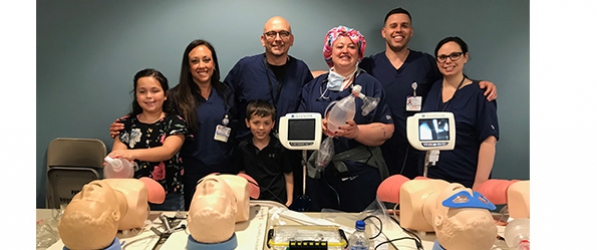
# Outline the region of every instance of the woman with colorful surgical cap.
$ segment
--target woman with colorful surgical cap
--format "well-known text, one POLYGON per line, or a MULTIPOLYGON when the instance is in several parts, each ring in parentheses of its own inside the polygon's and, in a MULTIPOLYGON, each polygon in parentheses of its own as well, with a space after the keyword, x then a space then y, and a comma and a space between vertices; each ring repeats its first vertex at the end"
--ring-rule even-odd
POLYGON ((327 136, 333 136, 334 149, 334 156, 329 164, 320 172, 313 163, 313 154, 307 163, 307 172, 306 191, 311 199, 310 211, 319 211, 324 208, 329 208, 349 212, 358 212, 362 211, 375 200, 377 186, 389 175, 379 147, 386 140, 392 136, 394 129, 390 111, 386 103, 383 89, 380 83, 373 77, 357 67, 364 55, 366 47, 366 41, 362 34, 357 30, 340 25, 328 31, 324 38, 323 55, 326 62, 330 68, 328 72, 317 77, 303 87, 301 101, 298 112, 319 112, 322 116, 323 133, 327 136), (351 94, 351 88, 356 85, 362 86, 361 93, 369 97, 380 98, 379 105, 364 117, 361 111, 363 103, 362 99, 356 98, 355 103, 355 115, 353 120, 349 120, 332 135, 327 129, 326 108, 331 102, 343 99, 351 94))

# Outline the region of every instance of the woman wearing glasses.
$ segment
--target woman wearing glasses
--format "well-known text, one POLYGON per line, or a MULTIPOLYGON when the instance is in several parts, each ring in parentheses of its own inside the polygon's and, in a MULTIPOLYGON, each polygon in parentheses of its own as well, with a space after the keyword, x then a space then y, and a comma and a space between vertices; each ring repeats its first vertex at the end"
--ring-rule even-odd
POLYGON ((363 87, 361 92, 369 97, 381 98, 379 104, 368 115, 362 115, 363 100, 356 98, 355 113, 354 119, 347 121, 333 136, 335 156, 322 172, 318 172, 313 163, 313 154, 309 160, 306 190, 312 201, 309 211, 319 211, 324 208, 330 208, 348 212, 361 212, 375 200, 377 187, 388 175, 388 171, 378 146, 393 135, 394 127, 390 111, 386 103, 382 85, 373 77, 364 71, 358 68, 358 62, 362 59, 365 52, 366 44, 365 38, 357 30, 343 26, 338 26, 329 30, 324 39, 323 55, 326 62, 330 68, 328 72, 317 77, 303 87, 299 112, 319 112, 323 118, 323 130, 326 135, 331 136, 326 128, 327 124, 325 112, 326 108, 331 102, 342 99, 351 94, 352 87, 357 84, 363 87))
POLYGON ((428 169, 428 177, 442 179, 447 181, 460 183, 469 188, 475 189, 480 184, 489 179, 493 165, 499 132, 496 101, 487 101, 483 91, 479 86, 478 81, 467 78, 463 71, 464 67, 468 60, 469 56, 467 44, 460 37, 447 37, 440 41, 435 49, 435 54, 437 65, 443 77, 432 85, 422 108, 422 112, 439 111, 445 111, 454 113, 456 125, 456 141, 455 148, 450 151, 441 151, 439 159, 435 166, 428 169))

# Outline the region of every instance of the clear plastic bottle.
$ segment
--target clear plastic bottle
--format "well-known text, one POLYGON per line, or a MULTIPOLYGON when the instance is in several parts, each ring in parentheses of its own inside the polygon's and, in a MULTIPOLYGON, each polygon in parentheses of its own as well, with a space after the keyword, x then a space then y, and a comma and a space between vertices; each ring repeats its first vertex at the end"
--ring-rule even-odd
POLYGON ((133 178, 135 170, 137 168, 137 164, 121 158, 112 158, 106 155, 105 160, 106 164, 103 169, 104 178, 133 178))
POLYGON ((504 237, 507 244, 511 249, 524 250, 530 250, 530 220, 526 218, 517 218, 508 223, 505 229, 504 233, 504 237))
POLYGON ((338 101, 331 102, 326 109, 327 114, 327 109, 331 107, 331 109, 327 118, 327 128, 329 132, 334 133, 338 131, 338 127, 346 124, 346 121, 353 120, 355 113, 355 95, 358 96, 361 90, 361 85, 355 85, 352 90, 352 94, 338 101))
POLYGON ((368 250, 370 245, 369 238, 367 235, 365 231, 365 222, 361 220, 357 220, 355 224, 356 231, 351 235, 348 241, 348 247, 345 249, 352 250, 368 250))

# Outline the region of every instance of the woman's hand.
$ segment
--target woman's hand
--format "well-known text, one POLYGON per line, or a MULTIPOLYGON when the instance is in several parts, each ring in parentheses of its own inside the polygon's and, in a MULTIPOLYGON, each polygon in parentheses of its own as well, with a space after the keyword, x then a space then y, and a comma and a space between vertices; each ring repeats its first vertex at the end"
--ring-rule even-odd
POLYGON ((335 136, 340 136, 345 137, 350 139, 354 139, 358 136, 359 132, 359 128, 354 120, 346 121, 346 125, 340 126, 338 127, 338 131, 336 131, 335 136))
POLYGON ((110 137, 113 138, 114 138, 120 134, 120 131, 124 129, 124 124, 118 119, 116 119, 110 126, 110 130, 109 128, 110 133, 110 137))
POLYGON ((334 134, 330 132, 327 128, 327 118, 323 118, 322 121, 322 132, 326 135, 330 137, 334 136, 334 134))

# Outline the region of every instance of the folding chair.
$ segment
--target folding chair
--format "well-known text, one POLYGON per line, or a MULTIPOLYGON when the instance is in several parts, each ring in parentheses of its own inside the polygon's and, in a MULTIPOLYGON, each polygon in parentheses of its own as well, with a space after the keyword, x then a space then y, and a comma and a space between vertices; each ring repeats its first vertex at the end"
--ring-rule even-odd
POLYGON ((47 198, 46 208, 60 208, 60 204, 68 204, 72 198, 81 190, 84 185, 94 180, 98 180, 101 178, 99 172, 102 169, 104 158, 107 154, 107 150, 105 145, 100 139, 76 138, 57 138, 50 142, 47 151, 47 190, 46 194, 47 198))

